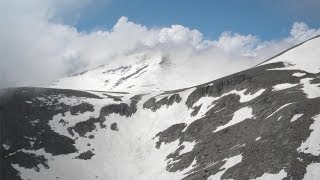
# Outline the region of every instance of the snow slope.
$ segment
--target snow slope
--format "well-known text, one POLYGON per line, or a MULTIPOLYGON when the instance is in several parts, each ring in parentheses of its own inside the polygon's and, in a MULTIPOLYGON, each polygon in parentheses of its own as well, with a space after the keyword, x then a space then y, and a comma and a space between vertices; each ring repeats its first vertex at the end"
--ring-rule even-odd
POLYGON ((61 88, 76 89, 85 90, 108 91, 126 91, 137 92, 142 91, 146 92, 159 91, 159 87, 166 86, 160 83, 157 77, 159 73, 164 73, 166 67, 165 60, 160 56, 155 56, 151 59, 144 59, 140 57, 132 56, 128 56, 128 62, 133 62, 122 66, 111 67, 107 65, 98 67, 98 68, 88 71, 83 72, 70 77, 63 78, 51 83, 49 87, 54 88, 61 88))
POLYGON ((283 62, 285 63, 285 67, 281 68, 274 68, 273 70, 277 69, 278 70, 302 70, 309 73, 318 73, 320 69, 320 65, 318 57, 319 57, 320 49, 319 45, 320 43, 320 37, 315 38, 305 42, 298 46, 286 52, 285 53, 261 64, 262 65, 278 62, 283 62))

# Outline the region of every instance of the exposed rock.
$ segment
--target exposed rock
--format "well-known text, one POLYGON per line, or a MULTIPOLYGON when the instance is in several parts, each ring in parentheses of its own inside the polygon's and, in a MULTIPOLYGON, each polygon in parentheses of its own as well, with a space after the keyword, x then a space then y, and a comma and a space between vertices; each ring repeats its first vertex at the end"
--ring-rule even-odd
POLYGON ((125 81, 134 76, 138 74, 146 68, 149 66, 147 65, 146 65, 142 67, 137 70, 135 70, 137 71, 125 77, 123 77, 113 86, 115 87, 119 86, 121 84, 125 81))
POLYGON ((33 154, 20 151, 17 151, 17 152, 11 155, 7 155, 6 159, 13 164, 19 164, 19 166, 29 169, 35 169, 35 171, 39 172, 40 169, 39 166, 40 165, 44 166, 47 170, 49 167, 47 161, 44 156, 40 155, 41 156, 33 154))
POLYGON ((171 126, 167 129, 164 131, 160 132, 155 136, 160 138, 156 144, 156 148, 160 148, 162 142, 167 143, 165 144, 172 142, 176 140, 181 136, 182 132, 182 131, 186 126, 187 125, 183 123, 181 124, 176 124, 171 126))
POLYGON ((130 105, 129 105, 125 103, 116 104, 112 104, 105 106, 101 108, 99 117, 98 118, 94 118, 92 117, 88 120, 77 123, 72 127, 69 127, 68 130, 71 135, 74 136, 73 130, 79 134, 79 136, 84 137, 86 133, 91 132, 96 129, 96 123, 99 123, 101 128, 106 128, 106 125, 104 125, 105 120, 105 116, 108 116, 113 113, 120 114, 118 115, 129 117, 137 111, 137 104, 141 99, 142 95, 136 95, 131 98, 130 97, 131 102, 130 105))
POLYGON ((93 112, 94 110, 93 105, 92 105, 88 103, 81 103, 81 104, 74 106, 71 107, 70 112, 71 115, 78 115, 79 113, 82 114, 85 112, 93 112))
POLYGON ((117 122, 116 124, 115 122, 111 124, 110 129, 114 131, 119 131, 117 124, 117 122))
POLYGON ((78 156, 75 158, 79 159, 88 160, 92 158, 92 157, 96 154, 92 153, 93 152, 89 150, 87 151, 82 153, 78 156))
POLYGON ((181 99, 182 100, 179 94, 172 94, 174 95, 164 97, 158 101, 157 102, 155 97, 151 98, 143 104, 143 108, 150 109, 155 112, 158 109, 165 105, 168 107, 174 104, 175 103, 180 103, 181 99))
POLYGON ((193 110, 190 115, 191 116, 193 117, 196 116, 201 108, 202 105, 197 106, 193 107, 193 110))
POLYGON ((123 101, 120 99, 124 96, 114 96, 107 94, 102 94, 104 95, 111 99, 113 99, 115 101, 123 101))
POLYGON ((68 122, 62 119, 58 122, 60 123, 64 126, 65 126, 69 123, 68 122))

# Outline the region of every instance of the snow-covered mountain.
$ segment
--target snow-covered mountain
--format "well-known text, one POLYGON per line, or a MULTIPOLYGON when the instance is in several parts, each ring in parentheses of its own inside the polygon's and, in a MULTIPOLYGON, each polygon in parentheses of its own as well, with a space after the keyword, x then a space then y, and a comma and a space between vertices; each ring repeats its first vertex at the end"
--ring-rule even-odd
MULTIPOLYGON (((241 70, 248 68, 250 63, 240 63, 236 61, 230 62, 227 60, 221 60, 220 67, 223 64, 228 64, 228 69, 220 70, 211 61, 201 61, 201 58, 188 55, 177 55, 168 53, 143 51, 138 53, 128 53, 125 57, 118 58, 108 64, 102 65, 96 68, 81 72, 71 76, 59 79, 49 84, 49 86, 46 84, 37 86, 63 89, 86 90, 106 91, 129 92, 133 94, 146 93, 160 93, 167 90, 180 89, 211 81, 213 79, 234 73, 234 69, 241 70)), ((246 60, 246 62, 252 62, 255 60, 246 60)))
POLYGON ((24 179, 40 180, 44 179, 53 180, 129 179, 211 179, 319 179, 320 173, 320 37, 316 37, 282 53, 252 68, 203 84, 178 90, 162 91, 153 76, 156 72, 163 70, 163 58, 158 58, 159 61, 140 60, 132 65, 109 69, 102 67, 56 81, 48 88, 17 88, 1 90, 0 109, 1 133, 1 179, 7 180, 24 179))
POLYGON ((138 92, 142 91, 146 92, 159 91, 161 86, 162 87, 166 85, 160 83, 158 78, 160 74, 165 74, 165 72, 171 65, 166 58, 157 55, 151 58, 147 58, 143 56, 132 55, 128 57, 129 59, 126 65, 113 67, 108 65, 100 66, 98 68, 91 70, 82 72, 69 77, 63 78, 53 82, 48 87, 55 88, 87 90, 108 91, 123 91, 138 92))

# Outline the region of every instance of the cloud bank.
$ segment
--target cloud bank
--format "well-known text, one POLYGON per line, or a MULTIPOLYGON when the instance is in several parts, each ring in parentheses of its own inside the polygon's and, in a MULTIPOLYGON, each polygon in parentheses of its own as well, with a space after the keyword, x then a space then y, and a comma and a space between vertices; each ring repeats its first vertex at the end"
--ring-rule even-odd
POLYGON ((149 28, 143 25, 129 21, 127 17, 120 17, 111 30, 97 30, 90 32, 80 32, 74 27, 65 21, 67 17, 72 17, 80 9, 88 4, 91 0, 72 1, 52 0, 31 0, 27 2, 22 2, 15 0, 5 0, 0 2, 0 57, 1 61, 0 72, 0 88, 7 87, 44 84, 53 80, 87 69, 93 68, 99 65, 106 64, 114 65, 130 63, 126 57, 136 53, 149 54, 159 53, 170 58, 177 68, 170 78, 188 78, 190 83, 199 83, 211 80, 252 66, 285 49, 320 33, 320 29, 312 29, 302 22, 295 22, 287 38, 269 41, 264 41, 253 35, 243 35, 232 32, 222 32, 219 38, 215 40, 204 38, 203 34, 197 30, 179 25, 173 25, 169 27, 155 28, 149 28))

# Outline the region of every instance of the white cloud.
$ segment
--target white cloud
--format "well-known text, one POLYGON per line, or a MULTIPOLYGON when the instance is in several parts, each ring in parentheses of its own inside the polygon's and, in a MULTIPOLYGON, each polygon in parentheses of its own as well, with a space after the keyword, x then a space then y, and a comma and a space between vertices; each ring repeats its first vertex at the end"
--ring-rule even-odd
POLYGON ((245 35, 229 32, 223 32, 217 40, 205 39, 200 32, 180 25, 174 25, 162 28, 150 28, 130 21, 125 17, 121 17, 111 30, 107 31, 98 30, 87 33, 77 31, 73 26, 65 24, 63 20, 64 15, 76 11, 93 0, 72 1, 52 0, 33 0, 26 2, 22 2, 15 0, 5 0, 0 2, 0 56, 1 60, 0 73, 0 87, 15 86, 20 86, 44 83, 67 75, 76 72, 103 64, 118 64, 127 63, 126 56, 136 53, 143 53, 148 54, 159 53, 170 57, 176 68, 169 78, 184 79, 188 84, 205 82, 221 76, 247 68, 268 57, 295 44, 320 33, 320 29, 311 29, 304 23, 294 23, 290 36, 281 40, 265 42, 253 35, 245 35))
POLYGON ((243 55, 246 56, 253 56, 256 54, 252 54, 255 50, 255 49, 260 42, 260 40, 256 37, 252 35, 244 35, 236 34, 238 33, 233 34, 230 32, 223 32, 216 43, 215 44, 218 48, 222 49, 226 54, 243 55))
POLYGON ((320 34, 320 29, 310 29, 306 23, 302 22, 295 22, 293 25, 291 30, 290 33, 292 39, 297 42, 302 41, 303 41, 312 37, 320 34))

